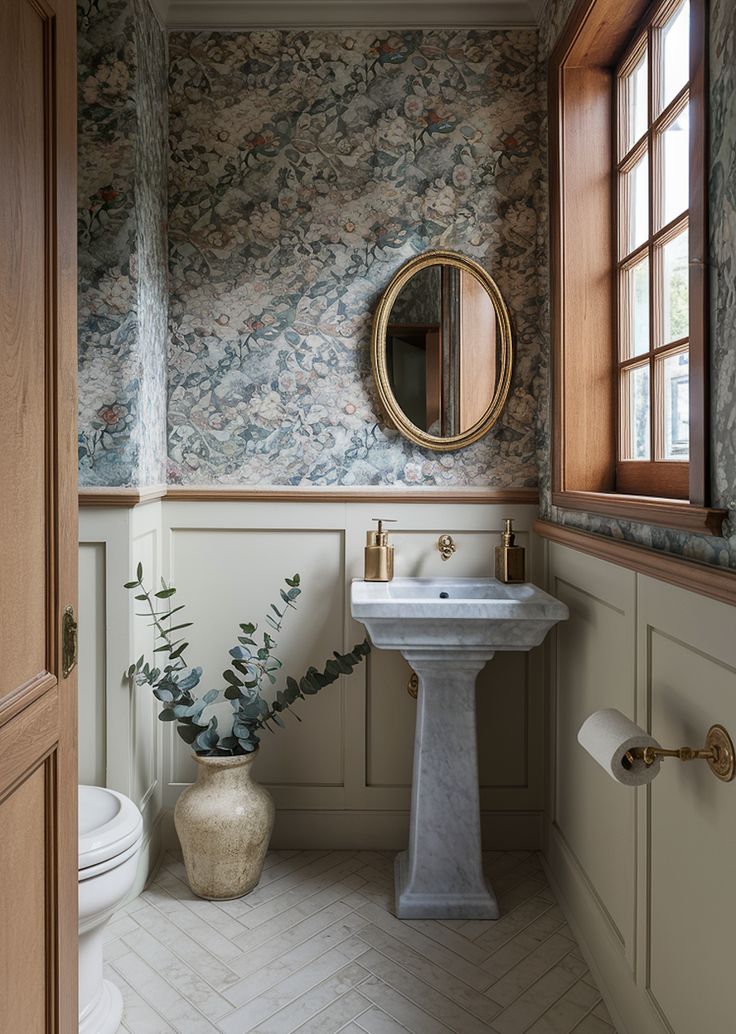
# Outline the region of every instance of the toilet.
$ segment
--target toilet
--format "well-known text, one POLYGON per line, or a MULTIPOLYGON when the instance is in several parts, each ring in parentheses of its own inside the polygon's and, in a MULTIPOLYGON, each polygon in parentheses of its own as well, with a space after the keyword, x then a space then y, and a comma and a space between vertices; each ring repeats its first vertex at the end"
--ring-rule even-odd
POLYGON ((80 785, 79 790, 79 839, 78 858, 79 916, 79 1034, 116 1034, 122 1021, 123 1003, 119 989, 103 978, 103 938, 106 925, 133 886, 141 847, 143 826, 141 814, 133 802, 118 792, 100 787, 80 785))

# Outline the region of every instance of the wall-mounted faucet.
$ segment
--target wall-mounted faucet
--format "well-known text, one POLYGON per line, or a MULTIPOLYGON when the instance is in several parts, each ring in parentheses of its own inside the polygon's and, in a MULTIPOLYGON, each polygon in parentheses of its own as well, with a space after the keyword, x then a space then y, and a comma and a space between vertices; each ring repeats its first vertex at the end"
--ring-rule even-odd
POLYGON ((457 548, 452 536, 448 534, 443 534, 439 536, 437 543, 437 547, 443 561, 449 560, 456 551, 457 548))

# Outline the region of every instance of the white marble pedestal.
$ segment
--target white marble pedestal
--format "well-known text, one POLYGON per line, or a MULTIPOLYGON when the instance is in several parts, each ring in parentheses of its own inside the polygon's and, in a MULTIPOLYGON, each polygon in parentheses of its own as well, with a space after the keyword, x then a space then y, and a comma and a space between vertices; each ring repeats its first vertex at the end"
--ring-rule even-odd
POLYGON ((409 849, 396 860, 396 911, 399 918, 498 918, 498 904, 482 873, 475 707, 475 685, 477 674, 496 651, 526 651, 540 645, 550 628, 570 615, 566 606, 531 583, 504 584, 493 578, 398 578, 384 584, 354 579, 351 588, 351 615, 366 626, 374 647, 400 651, 419 677, 409 849))
POLYGON ((470 919, 497 919, 500 913, 494 893, 484 879, 482 868, 475 704, 475 685, 477 676, 493 652, 469 649, 447 650, 402 650, 403 655, 419 677, 409 847, 397 857, 395 867, 396 913, 399 918, 470 919))

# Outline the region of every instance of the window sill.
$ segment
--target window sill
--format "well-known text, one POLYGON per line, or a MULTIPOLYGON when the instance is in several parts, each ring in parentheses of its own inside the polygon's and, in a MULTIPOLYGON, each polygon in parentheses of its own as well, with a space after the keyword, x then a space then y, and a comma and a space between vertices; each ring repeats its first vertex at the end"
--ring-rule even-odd
POLYGON ((565 491, 558 491, 552 493, 552 504, 563 509, 578 510, 618 519, 661 526, 689 533, 720 537, 723 523, 727 516, 727 510, 696 506, 684 500, 608 493, 565 491))

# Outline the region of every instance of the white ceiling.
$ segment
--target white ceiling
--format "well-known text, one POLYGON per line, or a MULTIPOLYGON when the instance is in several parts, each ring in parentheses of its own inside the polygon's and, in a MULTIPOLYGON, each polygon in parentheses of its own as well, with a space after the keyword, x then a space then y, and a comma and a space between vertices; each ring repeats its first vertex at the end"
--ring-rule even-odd
POLYGON ((340 28, 427 28, 448 27, 455 28, 527 26, 536 24, 544 0, 151 0, 162 24, 169 29, 340 28))

